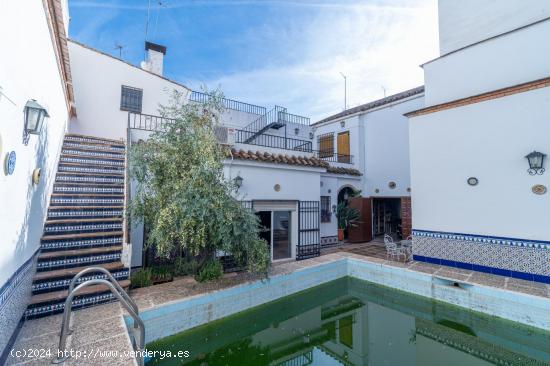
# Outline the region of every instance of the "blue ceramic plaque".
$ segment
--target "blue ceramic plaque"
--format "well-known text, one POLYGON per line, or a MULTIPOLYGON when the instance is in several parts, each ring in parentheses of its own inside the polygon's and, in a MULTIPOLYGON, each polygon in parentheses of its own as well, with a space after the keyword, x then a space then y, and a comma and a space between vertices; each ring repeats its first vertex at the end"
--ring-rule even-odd
POLYGON ((15 169, 16 161, 16 155, 15 151, 11 151, 11 152, 7 154, 5 164, 6 175, 12 175, 15 169))

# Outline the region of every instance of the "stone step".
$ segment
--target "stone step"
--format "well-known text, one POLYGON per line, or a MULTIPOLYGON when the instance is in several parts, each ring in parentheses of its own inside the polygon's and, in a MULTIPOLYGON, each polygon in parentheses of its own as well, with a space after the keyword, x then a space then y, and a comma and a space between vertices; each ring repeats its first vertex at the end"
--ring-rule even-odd
POLYGON ((123 210, 122 206, 112 208, 112 206, 83 206, 65 206, 53 206, 48 210, 47 221, 56 221, 70 219, 90 219, 95 218, 99 219, 104 218, 123 218, 123 210), (58 207, 62 207, 62 210, 54 210, 58 207))
POLYGON ((73 249, 115 245, 122 245, 123 241, 122 231, 114 235, 100 236, 105 233, 98 232, 95 237, 75 237, 75 235, 71 235, 67 238, 57 239, 50 239, 52 236, 46 236, 47 239, 42 241, 40 247, 42 252, 53 250, 73 249))
POLYGON ((95 206, 99 206, 104 205, 108 206, 119 205, 123 205, 124 201, 123 197, 112 195, 114 197, 102 196, 93 196, 89 195, 81 196, 68 195, 64 196, 60 196, 54 197, 53 194, 50 203, 50 207, 56 205, 60 205, 71 206, 69 205, 82 206, 88 205, 95 206))
POLYGON ((87 165, 75 164, 71 164, 61 163, 58 168, 58 172, 77 172, 86 173, 109 174, 117 174, 124 175, 125 171, 124 167, 99 166, 87 165))
MULTIPOLYGON (((48 271, 37 272, 33 278, 33 281, 39 281, 52 279, 59 278, 72 277, 90 266, 80 266, 78 267, 66 268, 48 271)), ((102 267, 110 271, 116 270, 120 269, 124 267, 120 261, 115 261, 117 262, 113 262, 98 264, 94 266, 102 267)))
POLYGON ((83 256, 64 258, 56 258, 36 262, 37 273, 46 272, 59 269, 61 268, 66 269, 74 267, 79 267, 84 265, 89 266, 113 262, 121 260, 122 255, 120 251, 117 252, 98 254, 83 256))
MULTIPOLYGON (((38 282, 37 281, 32 284, 32 293, 35 294, 47 292, 52 291, 57 291, 68 288, 72 278, 66 278, 64 279, 59 279, 49 280, 38 282)), ((79 278, 76 282, 77 285, 88 280, 93 279, 105 279, 108 277, 106 275, 100 272, 86 274, 79 278)), ((126 279, 129 277, 129 268, 122 268, 122 269, 111 272, 112 276, 118 281, 126 279)))
POLYGON ((82 145, 70 146, 63 144, 63 147, 61 149, 61 154, 66 155, 91 156, 90 157, 105 156, 120 157, 124 158, 126 151, 125 149, 113 149, 109 148, 97 149, 92 148, 92 149, 82 145))
POLYGON ((97 160, 101 161, 102 160, 116 162, 124 162, 125 160, 124 156, 111 156, 107 154, 105 154, 99 153, 98 155, 94 156, 85 156, 68 152, 62 152, 61 157, 61 161, 71 161, 66 159, 82 159, 97 160))
POLYGON ((122 251, 122 244, 117 246, 111 246, 95 247, 84 249, 75 249, 56 251, 41 252, 38 257, 38 260, 47 260, 55 258, 64 258, 78 256, 85 256, 93 254, 106 253, 118 251, 122 251))
POLYGON ((105 138, 94 136, 78 134, 71 133, 65 135, 64 141, 67 142, 71 141, 71 142, 75 141, 80 142, 87 142, 107 144, 117 146, 125 146, 124 141, 105 138))
MULTIPOLYGON (((62 291, 49 292, 41 294, 33 295, 29 304, 34 305, 42 303, 58 301, 64 301, 68 295, 68 290, 60 290, 62 291)), ((110 290, 104 285, 93 285, 80 290, 77 294, 81 296, 86 295, 95 294, 105 292, 110 290)), ((127 288, 131 285, 129 280, 121 280, 123 281, 118 281, 122 288, 127 288)))
POLYGON ((99 237, 116 236, 123 235, 123 231, 113 231, 111 232, 105 232, 89 233, 67 234, 54 235, 42 236, 41 241, 56 240, 70 239, 77 238, 90 238, 99 237))
POLYGON ((119 185, 124 183, 124 176, 106 176, 90 175, 82 174, 80 175, 72 173, 58 173, 56 177, 56 182, 78 182, 85 183, 106 184, 110 184, 119 185))
POLYGON ((108 194, 106 193, 115 194, 124 194, 124 186, 116 187, 96 185, 82 185, 78 186, 74 185, 60 185, 56 184, 54 187, 54 193, 64 193, 68 194, 79 193, 91 193, 108 194))
POLYGON ((121 230, 123 226, 123 222, 122 218, 94 218, 90 219, 73 219, 51 220, 46 221, 44 228, 44 234, 45 236, 58 234, 66 232, 73 232, 77 233, 93 231, 94 232, 106 231, 121 230))
POLYGON ((87 142, 65 141, 62 146, 62 149, 72 149, 82 151, 87 151, 91 152, 98 151, 106 152, 119 153, 124 154, 126 149, 124 145, 120 145, 116 146, 108 145, 101 143, 87 142))
POLYGON ((125 167, 125 161, 121 160, 107 159, 99 157, 100 158, 84 157, 62 156, 60 158, 60 164, 67 164, 69 163, 85 165, 94 165, 114 167, 125 167))

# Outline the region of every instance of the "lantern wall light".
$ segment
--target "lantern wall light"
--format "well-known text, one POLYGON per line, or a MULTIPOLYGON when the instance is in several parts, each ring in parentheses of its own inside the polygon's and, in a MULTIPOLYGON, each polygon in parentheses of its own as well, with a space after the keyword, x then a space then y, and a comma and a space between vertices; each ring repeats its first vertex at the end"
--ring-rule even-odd
POLYGON ((541 175, 545 172, 544 165, 544 159, 546 156, 546 154, 537 151, 533 151, 524 157, 528 160, 529 165, 529 169, 527 170, 530 175, 541 175))
POLYGON ((238 175, 234 178, 234 182, 238 190, 241 186, 242 186, 243 182, 244 179, 239 175, 238 175))
POLYGON ((40 135, 43 125, 44 119, 49 116, 48 111, 33 99, 27 102, 24 108, 24 116, 25 120, 24 122, 23 141, 26 146, 29 140, 30 134, 40 135))

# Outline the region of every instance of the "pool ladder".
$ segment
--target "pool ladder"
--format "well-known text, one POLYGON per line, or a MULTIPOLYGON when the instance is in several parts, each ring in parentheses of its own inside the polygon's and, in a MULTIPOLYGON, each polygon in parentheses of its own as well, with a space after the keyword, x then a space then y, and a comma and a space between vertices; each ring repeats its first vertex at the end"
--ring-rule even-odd
POLYGON ((62 321, 60 338, 57 356, 52 362, 54 364, 62 364, 69 358, 70 354, 66 347, 67 336, 72 332, 69 327, 72 310, 72 299, 76 296, 78 291, 86 287, 96 285, 103 285, 107 286, 113 295, 117 298, 132 317, 134 321, 134 329, 140 330, 138 334, 134 331, 134 346, 136 353, 136 359, 139 366, 144 366, 144 358, 145 326, 139 315, 138 306, 130 297, 107 269, 100 267, 90 267, 81 271, 71 280, 68 291, 68 296, 65 302, 64 311, 62 321), (93 279, 85 281, 75 288, 77 280, 84 275, 91 272, 101 272, 106 275, 107 279, 93 279))

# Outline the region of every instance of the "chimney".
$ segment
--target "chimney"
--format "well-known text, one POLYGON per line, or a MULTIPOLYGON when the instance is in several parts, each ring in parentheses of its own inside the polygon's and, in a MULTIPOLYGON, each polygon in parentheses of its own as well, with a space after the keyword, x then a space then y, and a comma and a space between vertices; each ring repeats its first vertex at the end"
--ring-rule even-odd
POLYGON ((161 76, 163 75, 163 59, 166 52, 166 47, 161 45, 146 41, 145 44, 145 49, 147 52, 147 60, 141 63, 141 68, 161 76))

